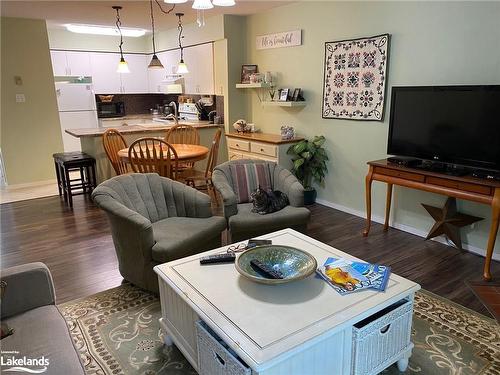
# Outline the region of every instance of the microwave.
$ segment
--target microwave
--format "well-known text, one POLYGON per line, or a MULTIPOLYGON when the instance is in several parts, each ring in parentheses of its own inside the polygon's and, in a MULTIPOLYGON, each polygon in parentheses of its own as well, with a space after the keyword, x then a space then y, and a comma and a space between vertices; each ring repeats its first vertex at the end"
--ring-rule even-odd
POLYGON ((125 116, 125 107, 124 102, 97 102, 97 114, 98 118, 106 118, 121 117, 125 116))

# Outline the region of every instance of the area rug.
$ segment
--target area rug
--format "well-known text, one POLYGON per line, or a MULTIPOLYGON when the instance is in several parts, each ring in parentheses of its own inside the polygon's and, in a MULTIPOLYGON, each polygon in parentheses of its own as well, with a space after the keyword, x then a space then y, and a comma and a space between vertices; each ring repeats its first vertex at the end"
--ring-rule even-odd
MULTIPOLYGON (((163 345, 158 320, 161 314, 161 310, 158 298, 127 283, 119 287, 78 300, 63 304, 59 307, 68 324, 72 336, 88 375, 116 375, 197 374, 175 346, 167 347, 163 345)), ((457 304, 425 291, 417 292, 415 300, 415 311, 413 321, 412 340, 415 346, 406 374, 439 375, 467 375, 471 374, 492 375, 500 375, 500 329, 495 321, 457 304)), ((401 374, 394 365, 383 372, 384 375, 401 374)))

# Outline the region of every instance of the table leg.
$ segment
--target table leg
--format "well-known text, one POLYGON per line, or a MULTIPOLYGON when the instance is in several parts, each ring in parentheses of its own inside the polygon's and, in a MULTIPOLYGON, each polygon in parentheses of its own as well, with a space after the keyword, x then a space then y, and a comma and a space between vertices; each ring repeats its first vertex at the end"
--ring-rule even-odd
POLYGON ((389 183, 388 182, 387 187, 386 204, 385 217, 385 221, 383 230, 386 231, 389 229, 389 221, 391 205, 392 196, 393 184, 389 183))
POLYGON ((363 232, 363 236, 367 237, 370 230, 371 224, 371 188, 372 182, 373 168, 374 167, 370 166, 369 171, 365 179, 365 187, 366 201, 367 219, 366 224, 366 228, 363 232))
POLYGON ((500 219, 500 188, 496 188, 492 202, 492 221, 489 234, 486 252, 486 256, 484 265, 483 276, 484 280, 488 281, 491 280, 491 274, 490 269, 491 261, 496 239, 497 233, 499 227, 500 219))

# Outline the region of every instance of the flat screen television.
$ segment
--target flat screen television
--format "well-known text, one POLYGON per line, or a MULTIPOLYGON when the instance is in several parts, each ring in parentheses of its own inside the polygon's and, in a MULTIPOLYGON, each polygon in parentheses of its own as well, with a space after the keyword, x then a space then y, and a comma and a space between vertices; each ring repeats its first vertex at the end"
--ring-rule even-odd
POLYGON ((391 101, 390 121, 387 152, 391 155, 402 156, 485 169, 500 170, 500 85, 489 85, 487 86, 437 86, 393 87, 391 101))

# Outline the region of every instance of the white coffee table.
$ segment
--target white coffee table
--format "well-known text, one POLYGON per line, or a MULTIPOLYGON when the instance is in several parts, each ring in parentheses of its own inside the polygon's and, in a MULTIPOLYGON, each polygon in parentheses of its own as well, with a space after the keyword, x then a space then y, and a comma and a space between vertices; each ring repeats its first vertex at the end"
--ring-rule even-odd
MULTIPOLYGON (((201 256, 223 252, 226 247, 214 250, 154 267, 159 277, 162 314, 160 322, 165 332, 195 368, 199 371, 198 360, 195 322, 201 319, 235 351, 238 355, 252 370, 252 374, 334 374, 373 373, 359 370, 360 366, 356 366, 353 329, 354 325, 401 300, 406 299, 410 302, 408 308, 412 310, 414 293, 421 288, 418 284, 392 274, 385 292, 366 290, 342 297, 324 281, 313 276, 301 281, 275 286, 264 285, 251 282, 239 275, 233 264, 223 264, 200 266, 199 260, 201 256)), ((291 229, 286 229, 260 237, 273 240, 273 244, 287 245, 302 249, 314 255, 320 265, 329 257, 356 258, 291 229)), ((385 367, 397 361, 400 369, 405 369, 413 346, 409 340, 411 326, 399 334, 399 340, 407 340, 396 355, 386 359, 385 367)), ((390 324, 380 322, 387 330, 390 324)))

